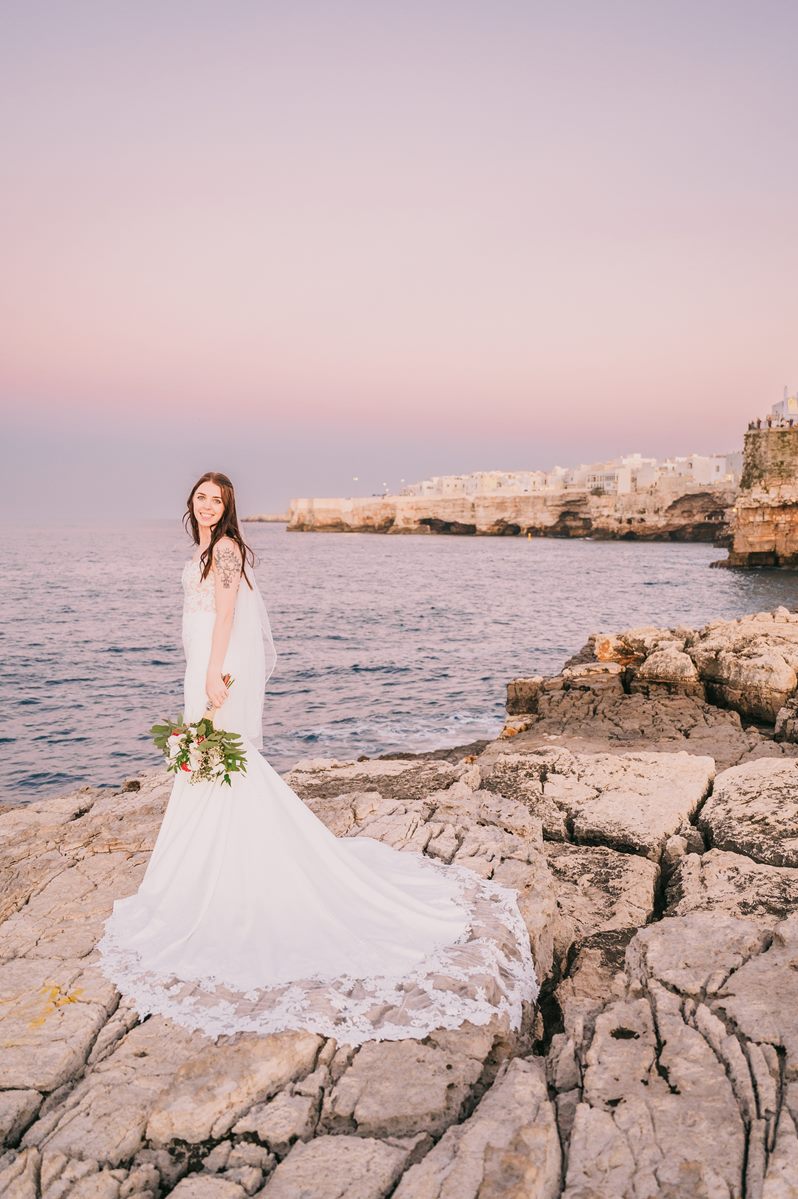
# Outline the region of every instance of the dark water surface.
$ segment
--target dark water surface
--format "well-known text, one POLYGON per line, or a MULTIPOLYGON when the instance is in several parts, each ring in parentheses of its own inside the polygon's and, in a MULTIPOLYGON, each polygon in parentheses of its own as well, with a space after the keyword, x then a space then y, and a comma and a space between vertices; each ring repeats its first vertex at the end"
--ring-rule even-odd
MULTIPOLYGON (((726 554, 708 545, 448 536, 287 533, 283 525, 245 525, 245 536, 258 556, 257 575, 269 609, 279 660, 266 692, 263 753, 281 771, 303 756, 341 757, 453 745, 496 734, 501 727, 506 683, 512 676, 553 672, 596 631, 610 632, 641 624, 701 626, 710 620, 778 606, 798 607, 797 573, 709 570, 709 562, 726 554)), ((181 567, 192 546, 177 520, 116 529, 79 527, 10 529, 0 551, 0 605, 2 800, 19 803, 85 783, 113 786, 162 760, 149 742, 148 728, 159 716, 178 716, 182 698, 181 567)))

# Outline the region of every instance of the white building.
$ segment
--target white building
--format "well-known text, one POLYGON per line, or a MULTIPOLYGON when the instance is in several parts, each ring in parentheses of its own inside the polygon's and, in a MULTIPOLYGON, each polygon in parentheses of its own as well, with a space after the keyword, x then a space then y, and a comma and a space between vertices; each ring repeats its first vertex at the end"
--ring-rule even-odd
POLYGON ((587 473, 585 483, 586 489, 590 491, 599 490, 606 493, 619 494, 624 494, 632 491, 632 473, 630 467, 618 464, 608 463, 603 463, 592 469, 587 473))
POLYGON ((464 475, 436 476, 404 487, 400 494, 411 496, 472 496, 501 494, 512 495, 569 490, 590 491, 599 488, 607 494, 625 494, 657 487, 662 480, 679 479, 701 485, 739 482, 742 469, 742 450, 729 454, 675 456, 662 461, 635 453, 611 460, 567 468, 558 465, 547 471, 479 471, 464 475))
POLYGON ((444 476, 434 476, 427 480, 406 486, 401 491, 402 495, 422 496, 481 495, 502 493, 512 495, 523 494, 547 489, 547 474, 541 471, 517 471, 513 472, 491 471, 481 471, 466 475, 444 476))
POLYGON ((686 477, 699 484, 722 483, 736 483, 739 479, 742 467, 742 451, 732 454, 724 454, 704 455, 694 454, 666 459, 661 465, 661 473, 666 476, 686 477))
POLYGON ((500 493, 516 495, 541 490, 545 487, 545 472, 537 471, 517 471, 511 472, 489 471, 487 472, 475 472, 476 489, 474 494, 491 494, 500 493))
POLYGON ((791 396, 788 393, 788 388, 784 387, 784 399, 775 404, 771 408, 771 415, 783 420, 794 419, 798 419, 798 393, 791 396))

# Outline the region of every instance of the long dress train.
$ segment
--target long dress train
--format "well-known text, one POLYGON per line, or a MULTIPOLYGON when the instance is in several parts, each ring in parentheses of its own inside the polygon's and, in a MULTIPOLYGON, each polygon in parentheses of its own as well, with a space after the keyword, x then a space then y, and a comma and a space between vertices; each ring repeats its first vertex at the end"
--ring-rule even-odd
MULTIPOLYGON (((247 752, 247 773, 232 776, 231 787, 218 782, 189 783, 187 775, 177 774, 147 869, 137 892, 115 902, 98 946, 100 968, 142 1015, 158 1013, 212 1037, 244 1031, 268 1033, 301 1027, 353 1045, 372 1039, 422 1038, 435 1028, 455 1028, 465 1020, 484 1025, 497 1013, 506 1013, 513 1028, 520 1024, 523 1002, 535 999, 537 988, 528 937, 514 892, 461 867, 439 863, 413 851, 399 851, 370 837, 336 838, 259 753, 264 671, 263 646, 243 617, 247 583, 241 581, 225 667, 236 679, 218 723, 242 734, 247 752)), ((206 707, 204 685, 215 615, 213 577, 203 580, 193 557, 183 566, 183 639, 186 656, 184 719, 197 720, 206 707)))

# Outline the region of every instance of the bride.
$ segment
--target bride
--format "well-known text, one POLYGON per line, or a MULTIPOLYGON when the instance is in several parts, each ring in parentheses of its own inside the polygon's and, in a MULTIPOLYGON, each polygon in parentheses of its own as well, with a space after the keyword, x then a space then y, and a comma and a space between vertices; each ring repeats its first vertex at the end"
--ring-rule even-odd
POLYGON ((247 772, 232 774, 230 786, 213 780, 192 783, 178 771, 147 868, 137 892, 115 902, 98 946, 100 968, 141 1015, 159 1014, 212 1037, 245 1031, 264 1033, 303 1028, 354 1046, 371 1039, 423 1038, 434 1029, 486 1023, 496 1014, 506 1014, 512 1027, 520 1025, 523 1002, 535 1000, 537 989, 527 933, 513 892, 483 879, 467 868, 442 864, 413 851, 400 851, 369 837, 336 838, 261 755, 264 684, 274 668, 275 654, 267 612, 252 570, 254 559, 239 530, 233 485, 224 473, 208 472, 191 489, 184 520, 196 550, 183 566, 184 721, 197 721, 211 707, 216 727, 240 733, 246 750, 247 772), (234 676, 228 689, 222 676, 234 676))

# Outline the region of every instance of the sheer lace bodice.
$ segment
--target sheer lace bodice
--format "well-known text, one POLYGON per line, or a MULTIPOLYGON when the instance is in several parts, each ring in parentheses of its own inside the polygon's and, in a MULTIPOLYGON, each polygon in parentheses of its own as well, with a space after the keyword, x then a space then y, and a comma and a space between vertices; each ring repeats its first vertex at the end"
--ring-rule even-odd
POLYGON ((183 615, 200 612, 215 613, 215 596, 213 575, 210 571, 207 578, 202 581, 200 563, 192 557, 185 562, 182 574, 182 584, 184 596, 183 615))

